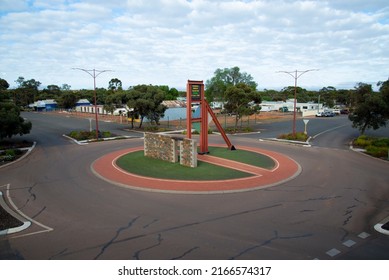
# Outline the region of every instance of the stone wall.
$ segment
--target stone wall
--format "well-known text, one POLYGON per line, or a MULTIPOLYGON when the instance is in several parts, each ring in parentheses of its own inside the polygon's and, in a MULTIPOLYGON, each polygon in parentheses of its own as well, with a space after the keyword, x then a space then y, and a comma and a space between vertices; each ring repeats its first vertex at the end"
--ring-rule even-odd
POLYGON ((172 138, 168 136, 160 134, 150 133, 146 132, 144 135, 144 154, 145 156, 170 162, 178 162, 178 155, 176 145, 176 141, 172 138))
POLYGON ((180 164, 185 166, 192 167, 197 167, 197 144, 195 140, 186 138, 179 142, 180 146, 180 164))
POLYGON ((149 157, 175 163, 178 162, 178 155, 180 155, 180 164, 185 166, 192 167, 197 167, 197 144, 195 140, 186 138, 184 139, 174 138, 168 135, 158 134, 146 132, 144 135, 144 155, 149 157))

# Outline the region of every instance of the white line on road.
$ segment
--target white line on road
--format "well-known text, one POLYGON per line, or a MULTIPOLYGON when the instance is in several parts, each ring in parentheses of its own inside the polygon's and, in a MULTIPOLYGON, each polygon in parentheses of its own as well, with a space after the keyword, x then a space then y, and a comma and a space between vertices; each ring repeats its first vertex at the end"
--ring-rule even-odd
POLYGON ((344 124, 346 125, 343 125, 331 128, 332 129, 328 129, 317 134, 312 137, 312 139, 314 139, 319 136, 325 133, 341 128, 347 126, 349 126, 349 124, 344 124))
POLYGON ((44 230, 31 233, 22 235, 19 235, 11 238, 17 238, 25 236, 37 234, 47 232, 53 231, 54 229, 43 224, 31 218, 18 209, 18 208, 13 201, 10 195, 10 184, 7 184, 6 191, 7 198, 11 206, 18 214, 26 219, 31 222, 43 228, 44 230))

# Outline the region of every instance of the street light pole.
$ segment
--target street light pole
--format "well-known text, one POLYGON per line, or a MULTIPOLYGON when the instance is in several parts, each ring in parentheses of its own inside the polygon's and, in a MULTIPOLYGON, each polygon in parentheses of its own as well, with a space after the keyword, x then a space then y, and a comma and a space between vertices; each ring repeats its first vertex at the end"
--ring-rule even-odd
POLYGON ((311 71, 318 71, 318 69, 308 69, 310 70, 298 71, 300 70, 290 71, 279 71, 276 73, 284 73, 290 75, 293 79, 294 77, 294 101, 293 120, 293 135, 295 138, 296 134, 296 108, 297 90, 297 82, 298 78, 302 76, 304 74, 311 71))
POLYGON ((96 132, 96 138, 98 141, 99 137, 98 119, 97 106, 96 85, 96 77, 105 72, 110 72, 113 70, 98 70, 94 69, 90 70, 79 68, 71 68, 74 70, 80 70, 85 72, 90 75, 93 79, 94 83, 94 108, 95 114, 96 132))

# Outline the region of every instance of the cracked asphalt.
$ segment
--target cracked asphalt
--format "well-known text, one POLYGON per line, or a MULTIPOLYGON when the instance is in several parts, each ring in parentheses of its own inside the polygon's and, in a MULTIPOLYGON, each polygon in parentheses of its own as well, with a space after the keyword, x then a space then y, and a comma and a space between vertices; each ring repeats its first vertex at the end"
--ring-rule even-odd
MULTIPOLYGON (((311 129, 318 133, 332 127, 341 127, 314 138, 311 148, 298 146, 258 141, 259 135, 231 137, 233 144, 262 148, 282 153, 296 160, 302 167, 302 173, 296 178, 283 184, 262 190, 230 194, 196 195, 153 193, 126 189, 112 185, 96 177, 90 168, 92 162, 107 153, 144 144, 137 134, 123 131, 123 126, 111 123, 101 123, 101 129, 115 130, 116 134, 134 136, 134 139, 97 143, 79 146, 61 136, 75 128, 88 128, 90 121, 28 112, 25 116, 33 122, 32 133, 24 137, 37 142, 36 148, 26 159, 0 170, 0 189, 4 194, 9 183, 9 196, 20 211, 33 220, 32 226, 22 232, 0 237, 0 259, 217 259, 389 259, 389 237, 376 232, 372 226, 389 215, 389 163, 348 150, 347 143, 356 133, 346 118, 320 119, 310 123, 311 129), (343 244, 353 244, 350 248, 343 244)), ((284 122, 272 125, 266 123, 266 131, 261 134, 283 132, 284 122)), ((217 136, 210 136, 210 143, 222 143, 222 139, 217 136)))

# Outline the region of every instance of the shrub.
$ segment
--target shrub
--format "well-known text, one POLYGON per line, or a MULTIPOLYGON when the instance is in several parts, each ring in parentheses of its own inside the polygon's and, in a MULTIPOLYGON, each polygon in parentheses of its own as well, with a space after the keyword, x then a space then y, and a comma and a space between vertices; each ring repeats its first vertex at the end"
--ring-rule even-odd
POLYGON ((388 155, 388 147, 381 147, 373 146, 370 146, 366 147, 366 153, 375 157, 384 158, 386 158, 388 155))
POLYGON ((353 145, 359 147, 364 148, 368 146, 372 145, 372 140, 373 142, 372 138, 369 137, 365 135, 363 135, 359 136, 355 141, 354 139, 353 145))
POLYGON ((380 138, 378 139, 374 139, 372 142, 372 146, 381 147, 385 147, 389 148, 389 138, 380 138))
MULTIPOLYGON (((92 131, 73 131, 68 134, 70 137, 79 141, 96 139, 96 131, 94 130, 92 131)), ((106 138, 114 136, 108 131, 100 131, 99 134, 99 138, 106 138)))
POLYGON ((111 132, 107 131, 105 131, 101 133, 101 136, 104 138, 108 138, 112 136, 111 132))
POLYGON ((5 155, 11 157, 15 157, 16 155, 15 150, 13 149, 9 149, 5 151, 5 155))
POLYGON ((283 135, 278 136, 278 139, 292 140, 297 141, 303 141, 303 142, 307 141, 308 137, 304 132, 297 132, 294 136, 293 133, 285 134, 281 134, 283 135))
POLYGON ((14 161, 13 160, 15 159, 16 155, 15 150, 13 149, 8 149, 1 153, 0 158, 0 162, 14 161))

